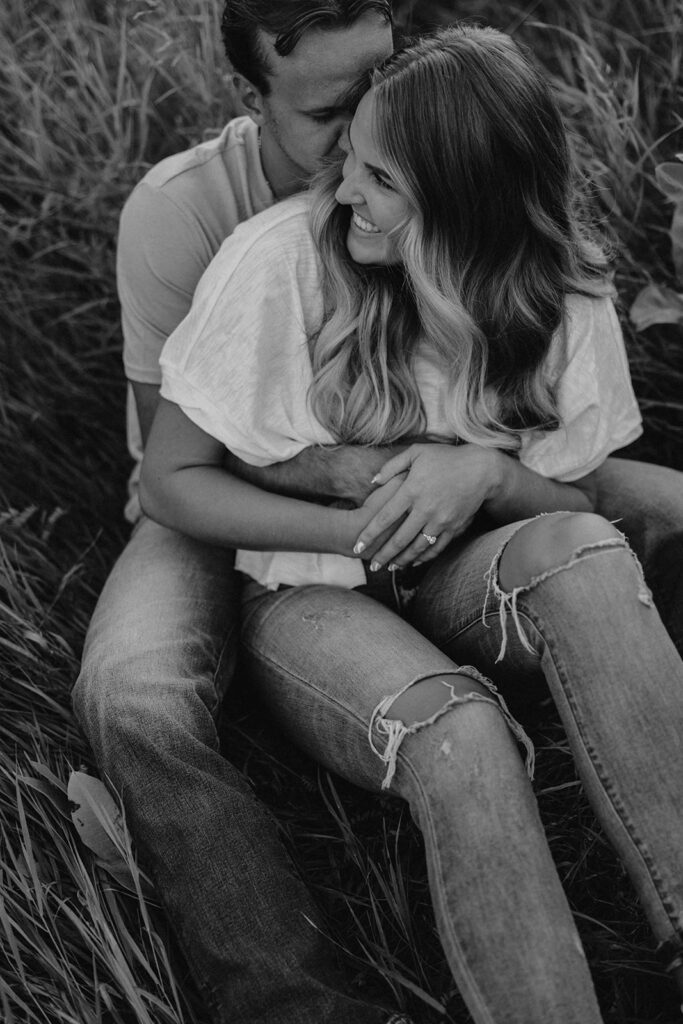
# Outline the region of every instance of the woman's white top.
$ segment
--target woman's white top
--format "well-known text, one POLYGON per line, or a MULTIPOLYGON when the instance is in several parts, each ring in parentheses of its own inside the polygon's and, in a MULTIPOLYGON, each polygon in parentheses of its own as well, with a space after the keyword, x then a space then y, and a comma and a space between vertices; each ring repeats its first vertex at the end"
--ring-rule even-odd
MULTIPOLYGON (((305 194, 288 199, 239 225, 224 243, 199 282, 190 312, 168 339, 159 360, 163 371, 162 396, 179 405, 191 420, 245 462, 259 466, 287 460, 312 444, 332 445, 336 441, 311 413, 306 396, 312 377, 307 338, 319 328, 323 314, 320 263, 308 226, 309 197, 305 194)), ((550 353, 551 366, 566 352, 565 368, 560 371, 557 395, 562 427, 552 432, 537 431, 525 436, 518 458, 523 464, 542 475, 569 483, 596 469, 611 452, 632 442, 643 431, 638 406, 633 392, 621 330, 610 298, 567 297, 565 322, 550 353)), ((236 567, 268 587, 322 582, 351 588, 366 581, 361 561, 334 554, 245 551, 237 552, 236 567)), ((449 434, 443 410, 448 397, 442 373, 429 359, 418 357, 415 370, 430 433, 449 434)))

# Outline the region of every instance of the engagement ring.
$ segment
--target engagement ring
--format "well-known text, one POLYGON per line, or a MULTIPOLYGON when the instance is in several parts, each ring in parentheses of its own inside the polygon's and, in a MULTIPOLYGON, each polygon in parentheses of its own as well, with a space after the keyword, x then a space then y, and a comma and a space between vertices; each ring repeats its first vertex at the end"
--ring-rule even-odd
POLYGON ((438 537, 434 535, 430 535, 422 531, 421 534, 427 541, 430 546, 434 545, 437 541, 438 537))

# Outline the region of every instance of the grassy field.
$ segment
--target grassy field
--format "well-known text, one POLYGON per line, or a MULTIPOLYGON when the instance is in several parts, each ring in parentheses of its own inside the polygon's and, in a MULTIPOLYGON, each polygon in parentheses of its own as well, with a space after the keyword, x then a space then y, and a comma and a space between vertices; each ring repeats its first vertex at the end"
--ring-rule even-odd
MULTIPOLYGON (((65 784, 72 768, 93 763, 70 715, 69 696, 91 607, 126 534, 121 515, 127 469, 123 432, 124 387, 113 263, 117 213, 132 185, 154 161, 214 133, 232 113, 217 29, 220 0, 5 0, 0 10, 0 211, 0 856, 0 1018, 8 1024, 197 1023, 206 1020, 155 901, 110 880, 81 845, 70 819, 65 784)), ((596 211, 615 248, 616 281, 635 385, 646 421, 646 433, 630 454, 683 469, 683 349, 679 327, 660 324, 636 334, 627 313, 638 292, 649 283, 676 288, 669 233, 672 211, 656 186, 654 168, 682 150, 681 15, 678 0, 603 0, 441 3, 399 3, 399 14, 412 29, 463 15, 497 25, 531 44, 550 72, 568 118, 596 211)), ((467 1022, 435 938, 418 832, 395 801, 377 801, 324 774, 261 727, 243 695, 233 694, 227 739, 232 755, 245 769, 261 797, 275 808, 304 875, 322 902, 330 934, 351 977, 365 990, 405 1006, 422 1021, 467 1022)), ((653 963, 649 933, 629 886, 588 810, 552 708, 544 705, 531 727, 538 746, 538 794, 550 841, 585 943, 606 1022, 661 1024, 675 1020, 675 996, 653 963)))

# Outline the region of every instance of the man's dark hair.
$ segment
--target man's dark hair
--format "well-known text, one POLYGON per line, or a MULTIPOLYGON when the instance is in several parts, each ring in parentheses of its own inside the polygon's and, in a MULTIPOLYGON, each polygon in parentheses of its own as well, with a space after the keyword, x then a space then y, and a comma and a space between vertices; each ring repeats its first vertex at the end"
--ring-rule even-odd
POLYGON ((234 70, 241 74, 265 96, 270 92, 269 77, 273 72, 257 36, 259 30, 275 36, 275 50, 281 56, 287 56, 292 52, 304 33, 311 29, 336 29, 350 26, 366 13, 377 12, 390 23, 392 19, 391 0, 226 0, 221 23, 221 30, 226 55, 234 70))

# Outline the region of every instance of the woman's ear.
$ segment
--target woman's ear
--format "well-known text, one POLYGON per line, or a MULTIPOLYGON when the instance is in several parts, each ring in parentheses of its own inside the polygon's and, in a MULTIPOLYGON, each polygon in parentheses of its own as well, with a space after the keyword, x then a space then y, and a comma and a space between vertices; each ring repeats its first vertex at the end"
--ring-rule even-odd
POLYGON ((238 73, 233 73, 231 79, 233 88, 238 101, 242 108, 244 113, 248 114, 257 125, 261 126, 264 118, 263 107, 263 97, 260 91, 249 81, 242 75, 238 73))

